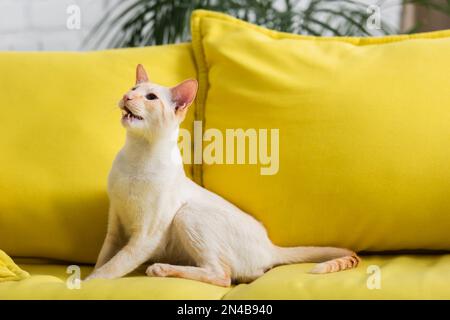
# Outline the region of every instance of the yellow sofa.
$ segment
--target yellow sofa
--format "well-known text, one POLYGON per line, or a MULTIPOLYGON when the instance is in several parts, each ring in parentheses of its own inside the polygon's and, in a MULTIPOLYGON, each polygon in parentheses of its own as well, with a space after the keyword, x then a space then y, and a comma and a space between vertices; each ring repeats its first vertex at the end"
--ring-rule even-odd
POLYGON ((445 79, 450 73, 450 32, 371 39, 305 37, 269 31, 217 13, 197 10, 192 19, 193 44, 184 44, 78 53, 58 52, 36 53, 0 52, 0 59, 0 110, 0 249, 9 254, 20 267, 31 275, 23 280, 0 282, 0 299, 450 299, 450 149, 445 144, 450 136, 450 92, 445 79), (120 125, 116 102, 133 83, 134 69, 139 62, 145 65, 152 81, 170 86, 186 78, 197 77, 200 82, 199 95, 182 127, 192 132, 194 120, 203 120, 203 128, 280 129, 280 148, 279 171, 272 175, 261 175, 259 165, 185 164, 186 173, 197 182, 227 198, 255 216, 265 224, 273 241, 280 245, 337 245, 364 251, 358 269, 323 275, 308 274, 312 264, 299 264, 276 267, 254 282, 224 288, 184 279, 146 277, 142 269, 117 280, 94 280, 73 288, 72 265, 79 266, 82 279, 91 270, 105 234, 107 212, 106 179, 114 156, 124 141, 124 131, 120 125), (425 66, 411 64, 432 57, 425 66))

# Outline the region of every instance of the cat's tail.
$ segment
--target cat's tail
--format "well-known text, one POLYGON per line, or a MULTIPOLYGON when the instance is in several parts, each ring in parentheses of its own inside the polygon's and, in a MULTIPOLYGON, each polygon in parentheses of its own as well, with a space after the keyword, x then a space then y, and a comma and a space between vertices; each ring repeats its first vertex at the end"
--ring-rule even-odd
POLYGON ((360 259, 355 252, 347 249, 330 247, 281 247, 275 246, 275 265, 279 265, 297 263, 303 263, 314 262, 318 263, 309 273, 327 273, 340 271, 349 269, 356 268, 360 261, 360 259))

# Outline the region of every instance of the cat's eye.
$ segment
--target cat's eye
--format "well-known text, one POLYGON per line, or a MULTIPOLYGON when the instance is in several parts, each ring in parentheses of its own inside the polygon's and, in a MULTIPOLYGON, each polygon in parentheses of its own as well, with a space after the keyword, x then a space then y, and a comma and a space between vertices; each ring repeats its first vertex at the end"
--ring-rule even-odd
POLYGON ((158 99, 158 98, 155 94, 151 93, 149 94, 147 94, 146 97, 147 100, 154 100, 158 99))
POLYGON ((133 91, 137 89, 139 87, 136 86, 131 89, 133 91))

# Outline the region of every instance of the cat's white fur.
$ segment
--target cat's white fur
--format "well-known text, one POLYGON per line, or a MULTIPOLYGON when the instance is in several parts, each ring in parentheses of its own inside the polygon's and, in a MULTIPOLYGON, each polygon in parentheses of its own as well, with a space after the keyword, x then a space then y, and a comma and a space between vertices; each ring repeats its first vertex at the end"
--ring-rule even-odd
POLYGON ((121 121, 127 130, 126 142, 114 161, 109 177, 108 186, 110 205, 107 234, 93 273, 86 279, 122 277, 148 261, 152 261, 146 272, 149 276, 180 277, 202 281, 222 286, 228 286, 233 282, 246 282, 254 280, 276 265, 303 262, 319 262, 311 272, 316 273, 332 272, 356 267, 359 259, 354 252, 346 249, 326 247, 305 247, 283 248, 272 244, 262 224, 221 197, 197 185, 185 176, 176 140, 179 126, 195 96, 197 89, 197 80, 187 80, 172 89, 149 82, 144 68, 139 64, 136 74, 136 86, 126 94, 118 104, 125 114, 121 121), (136 116, 126 115, 129 111, 136 116))

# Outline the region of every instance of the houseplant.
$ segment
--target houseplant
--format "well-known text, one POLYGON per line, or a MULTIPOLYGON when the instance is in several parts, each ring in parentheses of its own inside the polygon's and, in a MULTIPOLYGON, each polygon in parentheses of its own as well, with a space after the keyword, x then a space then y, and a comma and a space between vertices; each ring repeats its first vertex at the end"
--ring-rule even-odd
MULTIPOLYGON (((362 36, 383 35, 399 33, 399 29, 392 25, 380 14, 378 23, 373 24, 374 15, 391 7, 408 4, 415 4, 450 15, 450 0, 445 1, 431 0, 377 0, 374 5, 370 5, 366 2, 354 0, 193 0, 189 1, 181 0, 128 0, 119 2, 106 12, 85 41, 85 45, 113 47, 131 47, 172 43, 190 40, 189 19, 191 12, 196 9, 205 9, 223 12, 244 20, 276 30, 300 34, 315 35, 348 36, 362 36)), ((413 32, 417 29, 413 27, 409 32, 413 32)))

